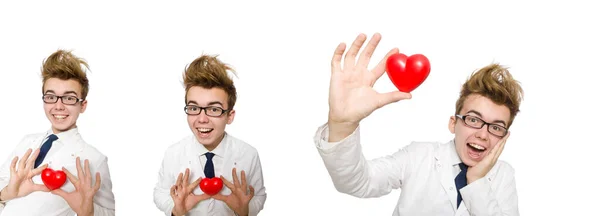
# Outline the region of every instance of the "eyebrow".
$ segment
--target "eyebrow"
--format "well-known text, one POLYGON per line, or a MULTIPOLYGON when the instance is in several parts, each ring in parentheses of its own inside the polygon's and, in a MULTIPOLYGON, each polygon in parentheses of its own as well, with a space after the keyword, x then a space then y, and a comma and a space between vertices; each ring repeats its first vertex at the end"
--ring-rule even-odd
MULTIPOLYGON (((470 110, 466 113, 473 113, 477 115, 482 118, 483 117, 481 113, 475 110, 470 110)), ((501 123, 505 126, 507 125, 505 121, 501 120, 495 120, 491 123, 497 123, 495 124, 501 123)))
MULTIPOLYGON (((73 95, 78 96, 76 92, 74 91, 67 91, 62 95, 69 94, 75 94, 73 95)), ((53 90, 48 90, 44 93, 46 94, 47 93, 51 93, 56 94, 53 90)))
MULTIPOLYGON (((217 101, 211 101, 213 102, 209 102, 208 105, 209 106, 217 104, 223 106, 223 104, 221 102, 217 101)), ((188 100, 188 105, 190 104, 199 105, 196 101, 190 100, 189 102, 188 100)))

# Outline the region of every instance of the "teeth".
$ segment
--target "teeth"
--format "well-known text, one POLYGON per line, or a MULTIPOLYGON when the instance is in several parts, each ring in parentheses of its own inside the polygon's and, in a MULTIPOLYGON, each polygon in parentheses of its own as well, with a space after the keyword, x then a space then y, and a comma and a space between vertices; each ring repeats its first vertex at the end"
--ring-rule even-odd
POLYGON ((198 128, 198 131, 203 132, 208 132, 212 130, 213 129, 207 128, 198 128))
POLYGON ((485 150, 485 147, 475 144, 469 143, 469 145, 479 150, 485 150))
POLYGON ((67 117, 64 115, 54 115, 54 117, 58 119, 63 119, 67 117))

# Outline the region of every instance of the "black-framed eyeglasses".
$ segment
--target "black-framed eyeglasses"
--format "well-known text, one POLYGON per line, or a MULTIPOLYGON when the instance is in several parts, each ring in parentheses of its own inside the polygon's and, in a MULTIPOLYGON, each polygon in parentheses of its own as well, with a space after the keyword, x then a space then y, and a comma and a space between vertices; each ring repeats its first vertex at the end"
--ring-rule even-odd
POLYGON ((225 113, 229 111, 217 106, 202 107, 194 105, 187 105, 184 107, 184 111, 189 115, 198 115, 203 111, 201 110, 205 110, 205 114, 208 116, 215 117, 219 117, 223 115, 225 113))
POLYGON ((472 128, 479 129, 481 129, 483 126, 488 125, 488 130, 491 134, 499 137, 503 137, 508 133, 508 129, 500 125, 486 122, 479 118, 474 116, 464 115, 466 116, 459 115, 455 115, 459 118, 462 119, 464 123, 468 126, 472 128))
POLYGON ((61 102, 66 105, 73 105, 79 102, 81 102, 85 100, 83 99, 77 98, 76 96, 66 95, 62 96, 58 96, 53 94, 44 94, 42 98, 44 102, 45 103, 49 104, 53 104, 57 102, 60 98, 61 100, 61 102))

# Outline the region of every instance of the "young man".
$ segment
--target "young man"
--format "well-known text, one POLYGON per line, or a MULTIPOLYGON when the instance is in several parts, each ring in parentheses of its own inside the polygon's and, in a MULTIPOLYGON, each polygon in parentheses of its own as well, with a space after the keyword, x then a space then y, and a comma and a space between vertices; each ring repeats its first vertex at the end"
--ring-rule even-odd
POLYGON ((397 91, 382 94, 375 91, 372 86, 385 70, 385 60, 399 50, 393 48, 372 71, 367 70, 368 61, 382 37, 378 34, 374 35, 356 61, 355 58, 366 39, 365 34, 360 34, 346 54, 343 66, 341 60, 346 47, 343 43, 338 46, 332 60, 332 71, 329 96, 329 113, 328 122, 319 128, 314 138, 317 148, 337 190, 356 197, 380 197, 400 188, 402 191, 393 215, 519 215, 517 195, 513 168, 508 163, 498 160, 509 134, 508 130, 517 114, 522 96, 522 89, 505 68, 495 64, 490 65, 477 71, 463 86, 460 96, 457 101, 455 115, 450 116, 448 128, 455 135, 454 139, 446 143, 414 142, 391 155, 370 160, 366 159, 361 151, 359 124, 361 120, 377 109, 391 103, 412 98, 411 94, 397 91))
POLYGON ((235 86, 226 72, 231 68, 221 62, 214 56, 203 55, 192 62, 186 69, 183 76, 184 83, 186 90, 184 110, 187 114, 187 122, 193 134, 167 148, 159 173, 158 182, 154 191, 154 201, 157 207, 167 215, 181 216, 186 215, 237 215, 241 216, 256 215, 262 210, 266 199, 266 195, 259 156, 255 148, 225 132, 225 127, 233 122, 235 114, 234 107, 237 95, 235 86), (220 177, 225 185, 219 193, 213 196, 203 193, 199 187, 201 178, 220 177))
POLYGON ((89 87, 88 80, 82 66, 89 68, 86 62, 67 51, 58 50, 46 59, 42 68, 43 85, 42 90, 45 113, 51 124, 51 128, 44 133, 32 134, 25 136, 0 169, 0 215, 35 216, 39 215, 58 216, 77 215, 81 216, 104 215, 115 215, 115 203, 107 161, 107 157, 92 146, 85 142, 79 132, 76 124, 79 114, 85 111, 87 104, 86 98, 89 87), (64 171, 68 178, 63 187, 50 191, 43 183, 40 174, 46 168, 64 171), (80 159, 85 159, 82 166, 80 159))

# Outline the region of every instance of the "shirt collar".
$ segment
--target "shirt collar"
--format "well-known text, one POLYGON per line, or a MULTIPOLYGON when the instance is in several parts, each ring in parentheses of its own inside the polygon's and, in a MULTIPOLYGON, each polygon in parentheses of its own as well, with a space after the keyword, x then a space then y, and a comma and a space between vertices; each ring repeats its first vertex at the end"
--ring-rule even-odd
POLYGON ((78 128, 79 127, 75 127, 66 131, 55 134, 54 134, 52 129, 49 129, 46 134, 45 137, 46 140, 51 134, 57 135, 58 139, 57 141, 61 141, 63 143, 68 143, 68 140, 72 140, 74 138, 79 135, 78 128))
POLYGON ((449 149, 448 156, 449 161, 451 164, 452 165, 456 165, 462 162, 460 158, 456 149, 456 147, 455 140, 452 140, 449 144, 449 149))
MULTIPOLYGON (((225 131, 224 136, 224 137, 214 150, 210 151, 211 152, 215 154, 215 156, 222 157, 224 157, 224 155, 226 151, 228 140, 228 135, 225 131)), ((193 138, 194 142, 193 144, 193 148, 198 154, 199 155, 203 155, 209 152, 205 147, 204 145, 198 142, 195 136, 193 138)))

